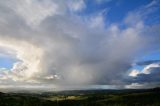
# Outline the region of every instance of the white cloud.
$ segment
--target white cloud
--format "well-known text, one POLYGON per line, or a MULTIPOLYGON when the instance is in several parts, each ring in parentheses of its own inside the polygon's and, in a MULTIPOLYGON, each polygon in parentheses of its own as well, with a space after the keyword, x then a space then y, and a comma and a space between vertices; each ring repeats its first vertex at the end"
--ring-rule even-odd
POLYGON ((91 25, 89 25, 93 28, 103 28, 105 26, 104 23, 104 19, 103 15, 97 15, 99 16, 95 16, 91 18, 91 23, 90 21, 91 25))
POLYGON ((156 63, 152 63, 152 64, 147 65, 141 70, 134 70, 136 69, 131 70, 131 73, 130 71, 129 76, 136 77, 141 74, 148 74, 152 73, 152 69, 157 68, 159 68, 160 66, 160 64, 156 63))
POLYGON ((27 79, 34 76, 34 75, 37 71, 41 71, 40 67, 41 69, 40 63, 43 53, 43 51, 39 48, 33 45, 28 43, 29 42, 18 41, 18 42, 17 44, 17 40, 12 40, 6 39, 6 40, 2 38, 1 39, 0 46, 5 47, 3 48, 7 48, 11 50, 15 51, 15 56, 19 61, 14 64, 12 70, 11 68, 11 72, 15 73, 16 74, 12 77, 16 76, 18 79, 27 79), (20 76, 19 78, 17 77, 20 76))
POLYGON ((132 70, 129 74, 129 76, 135 77, 141 72, 138 70, 132 70))
POLYGON ((150 64, 145 67, 142 71, 142 73, 146 74, 150 74, 152 72, 150 72, 152 68, 155 68, 160 67, 160 64, 154 63, 152 64, 150 64))
POLYGON ((51 16, 56 14, 60 14, 58 12, 58 6, 53 1, 49 0, 45 1, 47 0, 26 0, 20 1, 22 0, 18 1, 20 0, 13 0, 15 1, 11 1, 8 3, 10 8, 11 8, 20 16, 25 20, 28 25, 34 26, 40 24, 40 22, 44 20, 46 17, 51 16))
POLYGON ((68 4, 70 9, 72 11, 73 11, 77 12, 83 10, 86 6, 84 0, 71 0, 71 2, 70 0, 68 4))
POLYGON ((152 0, 152 1, 144 7, 149 8, 158 4, 159 2, 159 0, 152 0))

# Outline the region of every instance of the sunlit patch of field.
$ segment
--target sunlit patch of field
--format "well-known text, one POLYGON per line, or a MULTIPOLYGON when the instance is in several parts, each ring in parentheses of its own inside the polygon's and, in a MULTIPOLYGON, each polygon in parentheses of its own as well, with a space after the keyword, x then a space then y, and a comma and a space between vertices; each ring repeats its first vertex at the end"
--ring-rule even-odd
POLYGON ((53 101, 57 101, 70 100, 84 100, 88 98, 87 96, 49 96, 51 97, 46 97, 43 99, 53 101))

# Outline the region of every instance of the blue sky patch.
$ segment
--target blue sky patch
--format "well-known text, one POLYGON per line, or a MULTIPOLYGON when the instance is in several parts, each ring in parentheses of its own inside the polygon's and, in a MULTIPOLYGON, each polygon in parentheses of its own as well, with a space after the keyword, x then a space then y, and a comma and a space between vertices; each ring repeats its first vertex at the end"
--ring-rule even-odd
POLYGON ((0 68, 2 68, 11 69, 13 65, 17 60, 9 57, 4 56, 6 57, 0 57, 0 68))

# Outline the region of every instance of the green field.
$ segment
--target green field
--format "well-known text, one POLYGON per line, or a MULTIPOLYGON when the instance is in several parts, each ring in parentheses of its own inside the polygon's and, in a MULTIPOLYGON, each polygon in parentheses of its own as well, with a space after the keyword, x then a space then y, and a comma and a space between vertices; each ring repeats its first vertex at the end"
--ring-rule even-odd
POLYGON ((0 93, 0 106, 160 106, 160 90, 151 89, 149 90, 99 90, 79 91, 72 91, 52 92, 48 92, 39 94, 29 93, 0 93))

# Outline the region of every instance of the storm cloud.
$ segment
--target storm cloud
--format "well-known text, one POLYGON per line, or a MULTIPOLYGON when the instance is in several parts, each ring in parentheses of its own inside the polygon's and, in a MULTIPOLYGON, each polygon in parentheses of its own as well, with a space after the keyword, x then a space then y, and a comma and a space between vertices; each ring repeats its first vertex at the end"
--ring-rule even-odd
MULTIPOLYGON (((146 52, 156 49, 160 46, 159 42, 160 36, 158 31, 154 31, 160 27, 157 25, 147 26, 144 21, 146 16, 157 10, 157 3, 151 3, 137 10, 129 12, 122 22, 118 23, 113 23, 106 26, 105 23, 104 14, 108 14, 104 10, 83 17, 78 14, 83 11, 88 7, 83 0, 80 1, 76 0, 71 1, 63 0, 62 1, 56 0, 25 0, 21 1, 17 0, 12 1, 6 0, 4 1, 0 1, 0 47, 3 55, 7 55, 16 58, 17 60, 9 71, 4 70, 0 71, 0 82, 1 86, 15 85, 20 86, 27 86, 48 85, 53 86, 59 85, 63 86, 72 85, 113 85, 122 86, 129 83, 123 80, 127 75, 128 71, 132 66, 132 64, 137 54, 142 55, 146 52), (126 28, 121 28, 119 24, 123 24, 126 28), (154 49, 151 46, 156 45, 154 49)), ((151 74, 137 74, 137 79, 130 83, 140 82, 159 82, 158 74, 159 67, 152 69, 151 74), (156 76, 158 76, 153 79, 152 76, 156 76)))

